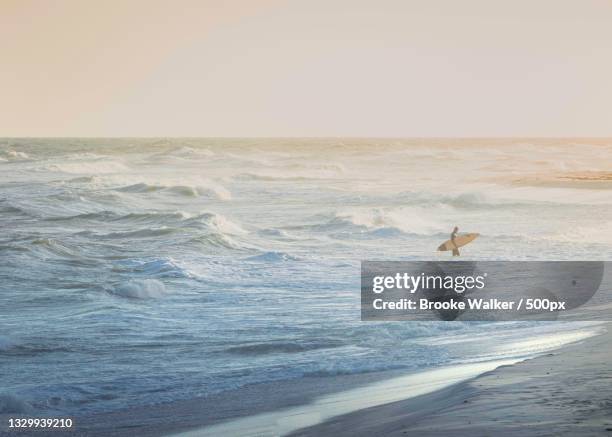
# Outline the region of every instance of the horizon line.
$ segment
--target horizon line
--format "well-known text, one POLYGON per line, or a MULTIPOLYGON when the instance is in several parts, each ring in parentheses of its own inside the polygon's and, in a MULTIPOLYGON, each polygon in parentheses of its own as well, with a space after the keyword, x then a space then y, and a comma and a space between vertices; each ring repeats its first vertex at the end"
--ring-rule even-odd
POLYGON ((135 136, 132 135, 126 136, 43 136, 35 135, 37 136, 0 136, 0 140, 21 139, 162 139, 166 138, 181 139, 607 139, 612 140, 612 135, 608 136, 531 136, 527 135, 507 136, 350 136, 339 135, 319 136, 264 136, 260 135, 252 136, 187 136, 179 135, 135 136))

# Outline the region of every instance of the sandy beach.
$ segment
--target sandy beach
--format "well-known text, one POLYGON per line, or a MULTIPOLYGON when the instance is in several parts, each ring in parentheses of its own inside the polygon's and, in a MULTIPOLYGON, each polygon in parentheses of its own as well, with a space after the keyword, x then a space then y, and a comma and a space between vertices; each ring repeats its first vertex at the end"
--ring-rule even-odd
POLYGON ((430 394, 345 415, 313 427, 296 431, 295 436, 349 435, 424 436, 452 435, 457 436, 517 435, 530 436, 563 435, 610 435, 612 431, 612 374, 609 365, 612 353, 609 347, 612 337, 608 324, 606 333, 566 347, 549 354, 508 366, 504 366, 473 379, 430 394))

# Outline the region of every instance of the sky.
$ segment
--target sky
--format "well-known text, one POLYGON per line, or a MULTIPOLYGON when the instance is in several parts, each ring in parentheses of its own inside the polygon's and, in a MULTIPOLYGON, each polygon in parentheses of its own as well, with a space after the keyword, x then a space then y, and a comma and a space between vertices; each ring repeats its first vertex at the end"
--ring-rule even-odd
POLYGON ((612 0, 275 0, 102 0, 0 0, 0 136, 244 136, 308 137, 319 136, 394 137, 612 136, 612 0))

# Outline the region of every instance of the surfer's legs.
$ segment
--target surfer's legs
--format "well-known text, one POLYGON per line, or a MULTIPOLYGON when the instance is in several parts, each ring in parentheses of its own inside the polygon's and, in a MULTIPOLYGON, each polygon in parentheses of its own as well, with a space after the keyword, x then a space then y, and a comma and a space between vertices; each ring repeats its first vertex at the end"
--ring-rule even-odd
POLYGON ((455 256, 460 256, 460 252, 459 252, 458 248, 454 248, 456 249, 453 249, 452 255, 455 256))

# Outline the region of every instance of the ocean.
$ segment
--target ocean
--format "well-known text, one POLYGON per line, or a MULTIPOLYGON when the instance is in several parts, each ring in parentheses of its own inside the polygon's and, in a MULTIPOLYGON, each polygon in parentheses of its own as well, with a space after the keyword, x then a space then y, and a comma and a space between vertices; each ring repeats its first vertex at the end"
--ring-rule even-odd
POLYGON ((78 416, 210 396, 254 384, 297 381, 309 376, 361 375, 390 370, 406 372, 445 366, 533 356, 596 333, 593 323, 477 322, 361 322, 360 317, 360 261, 365 260, 448 260, 450 253, 435 251, 457 225, 461 232, 480 232, 480 238, 462 249, 462 260, 612 260, 612 182, 610 172, 612 141, 587 139, 95 139, 0 139, 0 412, 78 416))

